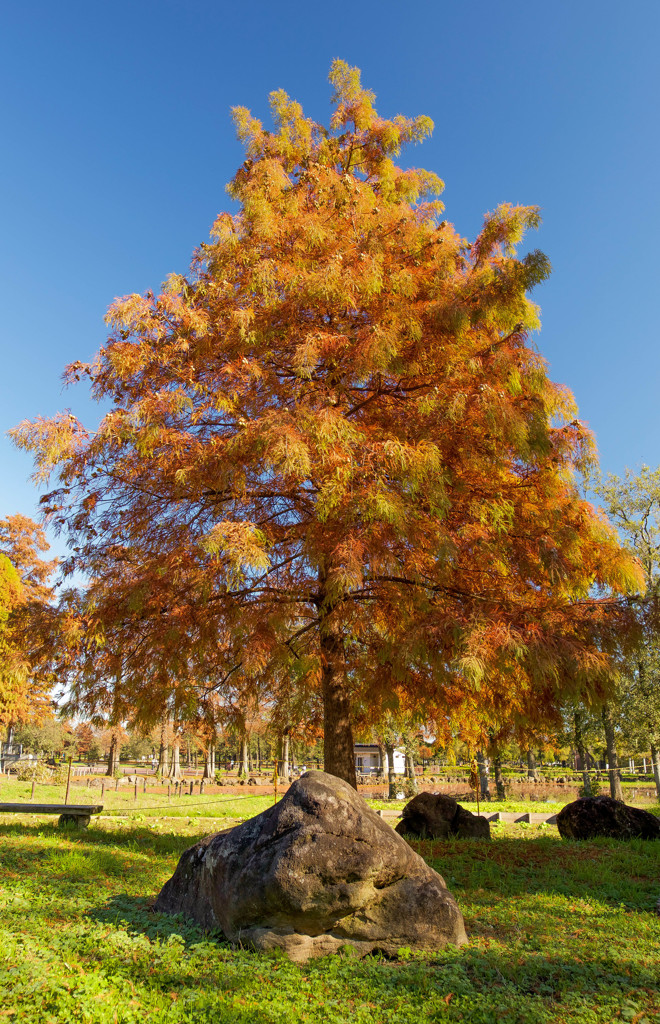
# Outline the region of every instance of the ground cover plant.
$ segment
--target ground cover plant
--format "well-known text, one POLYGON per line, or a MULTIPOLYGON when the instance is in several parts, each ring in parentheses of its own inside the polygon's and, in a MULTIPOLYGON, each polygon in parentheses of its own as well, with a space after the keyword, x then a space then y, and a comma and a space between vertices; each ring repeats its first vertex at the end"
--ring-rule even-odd
POLYGON ((553 826, 495 824, 491 844, 464 840, 416 842, 415 848, 443 875, 462 906, 471 945, 421 957, 402 949, 398 962, 371 957, 361 962, 346 954, 295 966, 280 955, 266 955, 229 947, 220 936, 207 936, 180 920, 152 913, 153 898, 171 873, 183 849, 214 827, 226 827, 227 820, 105 818, 85 831, 57 829, 51 822, 6 817, 0 824, 2 871, 0 884, 0 1016, 23 1021, 128 1024, 140 1021, 203 1022, 339 1022, 417 1024, 445 1021, 593 1024, 622 1020, 646 1024, 660 1019, 660 919, 653 910, 660 891, 657 845, 608 841, 576 844, 560 840, 553 826))

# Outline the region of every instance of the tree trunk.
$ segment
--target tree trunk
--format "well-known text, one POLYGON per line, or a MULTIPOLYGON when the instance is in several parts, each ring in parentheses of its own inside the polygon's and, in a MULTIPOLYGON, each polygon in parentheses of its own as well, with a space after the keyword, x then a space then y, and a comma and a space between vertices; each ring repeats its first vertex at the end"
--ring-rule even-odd
POLYGON ((289 728, 284 730, 282 738, 281 748, 282 752, 281 765, 281 770, 280 774, 288 783, 290 780, 290 769, 289 762, 290 756, 289 752, 290 744, 289 728))
POLYGON ((261 736, 257 735, 256 746, 256 768, 258 774, 261 770, 261 760, 262 762, 261 751, 260 737, 261 736))
POLYGON ((379 769, 379 775, 384 779, 388 772, 388 758, 385 743, 379 743, 379 755, 381 759, 381 765, 379 769))
POLYGON ((535 756, 532 749, 530 747, 527 751, 527 758, 528 768, 527 772, 528 780, 535 782, 539 782, 539 774, 537 769, 535 756))
POLYGON ((205 761, 203 774, 203 778, 209 780, 213 778, 212 757, 212 747, 210 743, 208 744, 205 754, 205 761))
POLYGON ((117 734, 113 729, 111 736, 110 751, 109 749, 106 774, 107 777, 112 777, 119 764, 118 749, 118 738, 117 734))
POLYGON ((608 768, 608 775, 611 795, 613 799, 623 802, 623 794, 615 738, 615 732, 611 709, 610 705, 604 704, 602 711, 602 719, 605 733, 608 768))
POLYGON ((163 717, 161 724, 160 739, 158 773, 161 779, 167 777, 168 773, 168 757, 167 734, 167 720, 163 717))
POLYGON ((384 779, 388 771, 388 757, 386 747, 381 742, 378 744, 380 763, 378 774, 384 779))
POLYGON ((651 742, 651 753, 652 769, 654 777, 657 797, 660 799, 660 753, 653 742, 651 742))
POLYGON ((411 789, 416 795, 418 792, 418 788, 413 757, 411 753, 407 748, 405 753, 406 769, 406 776, 411 784, 411 789))
POLYGON ((478 751, 476 757, 479 773, 481 799, 490 800, 489 779, 489 767, 488 760, 482 751, 478 751))
POLYGON ((172 757, 169 776, 173 781, 179 781, 181 777, 180 758, 180 738, 174 735, 172 743, 172 757))
POLYGON ((247 735, 245 732, 241 732, 238 750, 238 778, 247 778, 249 774, 248 755, 248 748, 247 735))
POLYGON ((357 783, 355 767, 354 745, 350 714, 350 703, 346 689, 346 678, 344 648, 342 637, 332 628, 327 619, 321 623, 320 636, 320 646, 322 669, 322 684, 324 715, 324 770, 329 773, 345 781, 357 791, 357 783))
POLYGON ((493 763, 497 797, 498 801, 506 801, 506 791, 502 771, 501 755, 497 754, 493 759, 493 763))
POLYGON ((387 756, 388 768, 388 799, 393 800, 397 798, 397 787, 394 766, 394 744, 386 744, 385 748, 387 756))
POLYGON ((583 789, 585 797, 592 797, 592 791, 591 782, 588 770, 587 752, 584 744, 584 740, 582 728, 583 722, 582 711, 576 710, 574 714, 574 732, 576 749, 581 762, 583 782, 583 789))

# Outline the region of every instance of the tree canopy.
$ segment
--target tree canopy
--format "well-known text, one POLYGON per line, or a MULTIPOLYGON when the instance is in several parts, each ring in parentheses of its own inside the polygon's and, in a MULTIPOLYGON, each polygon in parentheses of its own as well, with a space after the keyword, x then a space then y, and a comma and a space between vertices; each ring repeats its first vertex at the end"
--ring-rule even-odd
POLYGON ((49 548, 42 527, 23 515, 14 515, 0 521, 0 726, 40 718, 50 710, 51 681, 47 671, 43 671, 38 663, 39 631, 35 625, 53 594, 48 582, 56 562, 43 560, 40 555, 49 548))
POLYGON ((334 108, 328 127, 315 123, 281 90, 270 95, 275 129, 269 131, 243 107, 233 115, 247 157, 228 188, 239 212, 219 214, 209 240, 195 253, 189 275, 172 275, 160 292, 118 298, 107 313, 112 335, 94 363, 69 366, 68 380, 88 377, 94 398, 112 404, 97 430, 90 433, 70 414, 23 424, 14 433, 17 443, 35 453, 37 479, 58 478, 43 509, 71 540, 70 564, 92 580, 86 599, 88 650, 120 661, 129 694, 157 704, 158 678, 191 694, 229 686, 237 674, 277 694, 306 693, 323 705, 326 769, 354 782, 351 721, 393 708, 428 709, 441 724, 472 709, 525 721, 555 717, 566 684, 600 686, 608 667, 607 632, 620 594, 642 586, 637 564, 620 546, 606 519, 579 495, 574 476, 594 458, 592 436, 578 420, 571 392, 552 382, 530 339, 540 320, 528 293, 550 273, 548 259, 538 251, 516 255, 525 231, 539 224, 538 208, 503 205, 488 216, 472 244, 442 218, 441 181, 434 173, 395 164, 403 145, 422 141, 434 127, 428 118, 380 117, 358 71, 337 60, 330 71, 334 108))

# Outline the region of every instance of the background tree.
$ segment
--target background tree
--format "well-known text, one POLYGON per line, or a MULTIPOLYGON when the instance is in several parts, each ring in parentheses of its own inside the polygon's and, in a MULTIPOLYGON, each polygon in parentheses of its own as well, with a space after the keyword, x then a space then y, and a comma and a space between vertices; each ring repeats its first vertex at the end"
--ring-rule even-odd
POLYGON ((635 736, 641 750, 650 749, 657 792, 660 798, 660 470, 643 466, 637 474, 627 469, 623 477, 610 474, 594 488, 610 518, 616 525, 628 550, 637 558, 643 569, 645 592, 633 603, 640 627, 638 643, 632 650, 622 651, 620 661, 621 673, 615 707, 607 706, 604 712, 604 722, 608 738, 608 758, 615 767, 614 726, 617 718, 625 727, 629 737, 635 736))
MULTIPOLYGON (((200 246, 188 277, 172 275, 161 294, 130 295, 111 306, 111 338, 92 365, 71 365, 68 379, 89 378, 94 396, 112 408, 92 435, 70 414, 18 427, 16 442, 34 452, 40 480, 55 470, 59 484, 43 506, 73 546, 70 567, 104 580, 106 622, 134 635, 131 652, 184 651, 196 678, 214 679, 219 691, 236 671, 253 680, 288 675, 323 699, 325 769, 355 784, 352 721, 367 706, 377 718, 392 696, 439 712, 466 710, 489 669, 497 683, 480 691, 502 711, 513 702, 533 719, 558 717, 564 677, 602 687, 609 663, 606 636, 618 605, 609 596, 642 586, 633 560, 622 552, 604 518, 580 498, 571 476, 592 459, 591 437, 577 420, 571 393, 552 383, 527 336, 539 327, 538 312, 527 293, 550 273, 547 258, 537 251, 515 256, 525 230, 540 223, 537 208, 503 205, 490 215, 472 245, 442 218, 437 175, 393 163, 402 147, 430 134, 429 118, 380 117, 356 70, 337 60, 331 70, 334 111, 328 127, 315 123, 281 90, 270 97, 276 130, 268 131, 242 107, 233 112, 247 158, 228 189, 240 212, 218 216, 210 243, 200 246)), ((134 692, 134 700, 155 700, 153 689, 134 692)))
POLYGON ((49 714, 52 678, 43 657, 41 638, 44 617, 48 619, 53 590, 48 582, 57 562, 43 559, 40 554, 48 549, 43 529, 25 516, 14 515, 0 521, 0 722, 10 730, 16 723, 42 719, 49 714))

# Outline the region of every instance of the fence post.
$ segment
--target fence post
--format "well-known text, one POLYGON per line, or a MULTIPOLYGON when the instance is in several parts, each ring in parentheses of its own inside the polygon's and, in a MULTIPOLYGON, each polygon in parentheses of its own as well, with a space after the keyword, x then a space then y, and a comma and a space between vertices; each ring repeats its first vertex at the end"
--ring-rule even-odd
POLYGON ((137 803, 138 795, 138 785, 137 776, 135 781, 134 788, 134 802, 137 803))
POLYGON ((69 761, 69 765, 68 769, 66 790, 64 802, 67 806, 69 797, 70 783, 72 763, 72 756, 70 756, 69 761))

